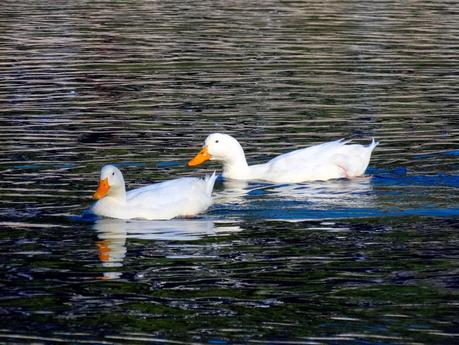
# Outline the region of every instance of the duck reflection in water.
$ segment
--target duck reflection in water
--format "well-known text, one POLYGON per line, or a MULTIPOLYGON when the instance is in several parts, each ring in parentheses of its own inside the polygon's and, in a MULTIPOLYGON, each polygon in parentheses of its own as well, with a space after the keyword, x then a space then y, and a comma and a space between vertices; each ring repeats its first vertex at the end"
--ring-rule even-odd
POLYGON ((312 209, 346 208, 371 208, 375 207, 375 198, 371 177, 359 177, 351 179, 342 179, 293 184, 269 184, 226 179, 223 183, 223 190, 219 190, 214 193, 214 204, 236 204, 242 206, 261 202, 278 203, 280 208, 291 207, 293 202, 297 207, 312 209))
MULTIPOLYGON (((128 221, 108 218, 103 218, 95 222, 94 227, 97 233, 99 239, 96 243, 102 267, 111 269, 122 266, 127 253, 127 239, 155 240, 160 241, 186 241, 197 240, 205 236, 213 236, 222 231, 239 231, 234 227, 223 226, 216 227, 214 221, 208 220, 197 220, 181 219, 166 221, 158 221, 132 220, 128 221)), ((122 277, 122 271, 110 271, 104 273, 101 279, 115 279, 122 277)))

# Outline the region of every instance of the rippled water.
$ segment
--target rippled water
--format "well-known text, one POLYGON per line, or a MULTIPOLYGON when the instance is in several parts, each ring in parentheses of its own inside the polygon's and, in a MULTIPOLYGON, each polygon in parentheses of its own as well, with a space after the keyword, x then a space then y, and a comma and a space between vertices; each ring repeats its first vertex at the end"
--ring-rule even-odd
POLYGON ((22 343, 79 342, 83 343, 334 344, 453 344, 458 338, 459 203, 458 8, 454 1, 167 1, 5 1, 0 4, 0 306, 0 342, 22 343), (214 162, 192 170, 184 165, 199 149, 207 133, 222 131, 235 135, 242 142, 250 162, 259 163, 275 155, 312 144, 345 137, 364 144, 374 137, 380 141, 365 178, 291 185, 217 181, 214 207, 198 218, 156 222, 97 219, 86 214, 103 163, 118 163, 130 188, 178 176, 199 175, 220 168, 214 162))

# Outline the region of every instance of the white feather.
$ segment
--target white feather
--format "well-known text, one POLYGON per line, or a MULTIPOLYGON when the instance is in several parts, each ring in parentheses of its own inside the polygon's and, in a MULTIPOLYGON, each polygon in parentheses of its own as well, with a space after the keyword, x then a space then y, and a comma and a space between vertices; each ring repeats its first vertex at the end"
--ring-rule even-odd
POLYGON ((243 149, 235 138, 225 134, 215 133, 208 136, 205 142, 207 150, 212 160, 221 161, 223 165, 223 176, 226 178, 242 180, 263 180, 276 183, 295 183, 318 180, 325 180, 341 178, 350 178, 363 175, 369 163, 372 152, 378 143, 374 140, 367 146, 352 144, 348 141, 342 139, 308 147, 280 155, 263 164, 249 166, 246 161, 243 149))
MULTIPOLYGON (((208 176, 203 179, 191 177, 180 178, 150 185, 129 191, 129 192, 122 194, 111 195, 110 192, 93 206, 92 210, 95 214, 112 218, 127 219, 137 218, 144 219, 170 219, 182 216, 192 216, 200 213, 204 211, 211 205, 212 201, 211 195, 216 178, 215 172, 212 176, 208 176)), ((117 171, 121 174, 117 168, 110 166, 113 171, 117 171)), ((110 181, 111 184, 120 183, 122 181, 110 181)), ((106 178, 102 174, 101 179, 106 178)), ((107 168, 105 166, 102 171, 107 168)))

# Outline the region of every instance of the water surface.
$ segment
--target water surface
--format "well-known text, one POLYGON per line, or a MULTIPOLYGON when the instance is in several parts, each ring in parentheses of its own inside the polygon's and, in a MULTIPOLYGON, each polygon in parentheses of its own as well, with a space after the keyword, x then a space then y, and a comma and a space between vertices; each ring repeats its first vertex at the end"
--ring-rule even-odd
POLYGON ((5 1, 0 4, 0 198, 0 343, 63 343, 330 344, 451 344, 457 340, 459 189, 458 40, 457 4, 449 1, 326 1, 110 1, 5 1), (241 141, 250 163, 260 163, 280 153, 329 140, 348 138, 367 144, 374 136, 379 142, 365 178, 285 185, 256 182, 236 183, 219 179, 214 192, 215 203, 207 213, 195 218, 153 222, 98 219, 87 214, 102 164, 116 163, 123 172, 129 189, 178 176, 201 176, 220 167, 213 162, 192 170, 184 164, 198 152, 207 134, 219 130, 233 135, 241 141))

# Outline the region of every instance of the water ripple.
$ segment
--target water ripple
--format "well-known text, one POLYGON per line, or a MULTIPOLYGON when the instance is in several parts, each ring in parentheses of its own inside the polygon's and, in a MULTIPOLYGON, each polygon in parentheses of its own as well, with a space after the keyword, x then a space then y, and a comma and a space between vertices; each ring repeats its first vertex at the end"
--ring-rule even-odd
POLYGON ((3 323, 0 338, 3 342, 148 343, 226 344, 235 343, 314 344, 333 343, 364 343, 435 344, 455 341, 457 325, 454 300, 458 284, 458 181, 457 51, 459 32, 455 3, 451 1, 283 1, 108 1, 50 2, 4 0, 0 6, 0 104, 0 319, 3 323), (115 162, 124 172, 128 189, 178 176, 201 175, 220 167, 213 163, 191 171, 185 164, 201 146, 208 133, 222 130, 239 138, 251 163, 260 163, 280 153, 342 137, 366 144, 373 136, 381 143, 374 152, 366 178, 290 185, 275 185, 257 182, 237 184, 219 180, 215 189, 213 207, 201 217, 163 222, 101 220, 87 214, 101 165, 115 162))

